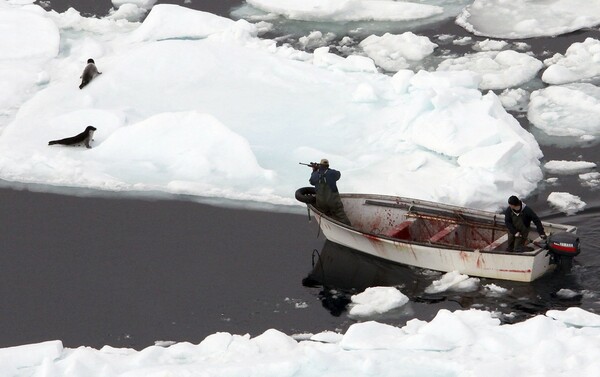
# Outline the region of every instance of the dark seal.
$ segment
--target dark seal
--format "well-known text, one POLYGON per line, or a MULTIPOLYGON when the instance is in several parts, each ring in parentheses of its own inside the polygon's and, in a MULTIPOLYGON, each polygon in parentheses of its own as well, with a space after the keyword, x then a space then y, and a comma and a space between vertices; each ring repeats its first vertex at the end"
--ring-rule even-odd
POLYGON ((74 146, 81 145, 85 145, 87 148, 91 148, 90 143, 92 140, 93 135, 96 130, 96 128, 92 126, 88 126, 83 132, 75 136, 62 139, 58 140, 53 140, 48 143, 48 145, 54 145, 56 144, 74 146))
POLYGON ((91 82, 92 79, 101 74, 98 70, 93 59, 91 59, 91 58, 87 60, 87 64, 81 76, 82 81, 79 87, 81 89, 91 82))

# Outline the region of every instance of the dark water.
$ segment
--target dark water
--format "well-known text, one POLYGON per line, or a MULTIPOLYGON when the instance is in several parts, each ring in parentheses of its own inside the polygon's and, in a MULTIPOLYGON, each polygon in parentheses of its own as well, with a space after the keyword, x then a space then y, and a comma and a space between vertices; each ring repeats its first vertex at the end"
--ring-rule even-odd
MULTIPOLYGON (((494 311, 506 322, 515 322, 550 309, 577 306, 600 313, 600 203, 598 189, 583 186, 576 175, 559 177, 558 183, 552 186, 544 183, 525 200, 544 220, 578 225, 583 251, 570 272, 553 273, 530 284, 482 279, 480 285, 495 284, 508 289, 508 294, 493 298, 482 289, 475 292, 427 295, 424 289, 441 275, 382 262, 318 238, 316 222, 308 223, 306 215, 216 207, 183 200, 139 198, 94 194, 82 197, 6 188, 0 189, 0 347, 60 338, 69 347, 84 345, 100 347, 104 344, 142 348, 159 340, 199 342, 207 335, 219 331, 256 335, 271 327, 290 334, 326 330, 343 330, 356 320, 348 317, 345 307, 351 295, 373 285, 398 286, 412 301, 400 310, 375 319, 400 325, 410 318, 431 319, 439 309, 479 308, 494 311), (547 204, 548 193, 562 190, 580 196, 587 204, 586 209, 573 216, 566 216, 547 204), (562 289, 572 290, 572 297, 557 293, 562 289)), ((536 136, 547 160, 582 160, 600 163, 599 145, 546 136, 535 132, 524 113, 514 112, 515 117, 536 136)), ((600 38, 600 30, 591 29, 556 37, 524 40, 538 58, 544 59, 587 37, 600 38)), ((60 12, 72 5, 86 15, 105 15, 112 5, 109 1, 56 1, 43 3, 60 12)), ((416 33, 435 39, 439 34, 451 34, 460 37, 470 35, 450 20, 414 29, 416 33)), ((197 1, 186 4, 182 1, 170 2, 225 16, 241 1, 197 1)), ((470 52, 470 47, 449 45, 435 50, 440 56, 470 52)), ((299 36, 289 35, 281 40, 293 44, 299 36)), ((538 77, 529 87, 544 87, 538 77)), ((471 36, 474 41, 486 39, 471 36)))

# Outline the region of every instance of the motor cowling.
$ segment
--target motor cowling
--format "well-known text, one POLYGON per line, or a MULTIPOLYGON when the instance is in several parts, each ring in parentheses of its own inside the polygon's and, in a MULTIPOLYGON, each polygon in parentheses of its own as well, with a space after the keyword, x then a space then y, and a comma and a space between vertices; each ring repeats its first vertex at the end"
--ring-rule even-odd
POLYGON ((547 246, 550 251, 556 255, 573 257, 578 255, 581 251, 579 237, 573 233, 561 232, 550 235, 547 240, 547 246))

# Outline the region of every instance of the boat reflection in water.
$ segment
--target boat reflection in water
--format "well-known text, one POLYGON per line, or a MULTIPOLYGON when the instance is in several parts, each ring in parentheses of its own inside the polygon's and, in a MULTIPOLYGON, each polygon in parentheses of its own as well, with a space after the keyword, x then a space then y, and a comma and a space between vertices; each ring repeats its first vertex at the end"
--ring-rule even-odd
POLYGON ((430 285, 432 281, 441 277, 442 273, 401 265, 370 256, 347 247, 332 242, 326 241, 321 251, 313 251, 313 269, 303 281, 305 286, 322 288, 319 294, 322 304, 332 315, 339 316, 346 312, 347 306, 351 301, 351 296, 360 293, 369 287, 384 286, 395 286, 410 299, 410 303, 397 310, 373 317, 367 318, 394 324, 403 324, 407 319, 417 318, 425 320, 431 320, 440 308, 446 308, 450 310, 461 309, 460 305, 444 296, 434 295, 424 295, 425 288, 430 285), (435 307, 427 304, 437 302, 435 307))
POLYGON ((445 273, 398 264, 368 255, 361 252, 327 240, 321 251, 313 250, 313 269, 303 281, 304 286, 321 288, 318 294, 323 306, 334 316, 346 314, 352 295, 363 292, 367 287, 386 286, 395 286, 411 300, 408 304, 398 310, 362 320, 376 320, 399 326, 404 325, 407 320, 415 318, 430 321, 440 309, 456 310, 465 309, 479 309, 495 312, 503 323, 515 323, 535 315, 542 314, 551 309, 565 309, 571 306, 580 306, 585 294, 577 280, 578 265, 574 266, 574 271, 555 271, 529 283, 484 278, 480 278, 474 290, 466 291, 449 290, 431 294, 424 291, 435 281, 441 279, 445 273))

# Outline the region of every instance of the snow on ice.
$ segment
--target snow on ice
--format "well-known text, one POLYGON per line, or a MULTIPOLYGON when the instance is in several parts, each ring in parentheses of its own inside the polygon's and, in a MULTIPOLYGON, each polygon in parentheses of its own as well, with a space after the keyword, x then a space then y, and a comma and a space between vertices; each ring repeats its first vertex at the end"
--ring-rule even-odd
POLYGON ((1 72, 13 72, 0 90, 3 110, 0 128, 0 178, 11 181, 112 190, 145 190, 268 203, 296 205, 292 192, 307 184, 309 172, 297 163, 328 157, 334 167, 344 172, 339 188, 346 192, 371 192, 405 196, 495 210, 510 194, 525 195, 535 189, 542 176, 539 159, 543 156, 535 139, 504 109, 496 94, 477 91, 481 76, 468 72, 399 72, 393 77, 377 72, 372 59, 362 56, 339 57, 323 48, 312 54, 257 37, 257 27, 243 20, 236 21, 168 4, 155 5, 143 24, 121 20, 85 18, 72 8, 64 13, 46 12, 34 4, 21 7, 1 4, 2 19, 14 25, 24 14, 40 32, 39 47, 19 27, 0 37, 9 59, 0 59, 1 72), (89 125, 97 127, 92 150, 46 146, 49 140, 75 135, 89 125), (91 56, 103 74, 82 90, 77 88, 81 71, 91 56), (63 47, 60 54, 57 48, 59 39, 63 47))

